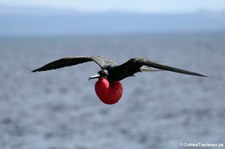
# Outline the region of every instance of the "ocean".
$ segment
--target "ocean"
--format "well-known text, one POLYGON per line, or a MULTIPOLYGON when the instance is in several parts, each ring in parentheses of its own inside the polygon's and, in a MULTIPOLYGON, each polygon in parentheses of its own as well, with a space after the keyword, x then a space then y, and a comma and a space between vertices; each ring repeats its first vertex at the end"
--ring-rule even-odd
POLYGON ((211 143, 218 144, 224 144, 225 132, 225 59, 225 33, 182 33, 178 34, 150 34, 83 36, 43 37, 0 38, 0 117, 0 147, 6 149, 107 149, 121 148, 126 149, 159 149, 163 148, 174 149, 182 148, 186 145, 211 143), (32 73, 30 71, 61 57, 99 55, 107 57, 120 64, 133 57, 144 57, 165 64, 205 74, 208 78, 197 77, 163 71, 138 73, 134 76, 121 81, 124 92, 121 100, 115 105, 105 105, 97 97, 94 90, 95 80, 88 81, 88 77, 95 74, 101 69, 94 63, 89 63, 46 72, 32 73))

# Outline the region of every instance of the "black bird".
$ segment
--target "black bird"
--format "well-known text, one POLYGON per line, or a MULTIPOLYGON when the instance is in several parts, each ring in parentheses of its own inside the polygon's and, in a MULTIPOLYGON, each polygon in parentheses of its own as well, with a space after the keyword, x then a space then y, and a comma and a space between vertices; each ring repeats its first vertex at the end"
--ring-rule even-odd
POLYGON ((74 57, 69 57, 60 59, 49 63, 39 68, 32 71, 33 72, 41 71, 45 71, 75 65, 91 61, 93 61, 99 65, 103 72, 103 70, 108 72, 107 79, 110 81, 119 81, 127 77, 132 76, 137 72, 141 72, 145 70, 149 71, 153 70, 150 68, 155 68, 157 69, 175 72, 190 75, 205 77, 208 77, 206 76, 198 73, 185 70, 165 65, 157 63, 147 59, 143 58, 132 58, 126 62, 120 65, 104 57, 100 56, 76 56, 74 57), (148 67, 143 67, 143 66, 147 66, 148 67))
POLYGON ((104 57, 98 56, 77 56, 73 57, 69 57, 60 59, 49 63, 39 68, 32 71, 33 72, 50 70, 79 64, 91 61, 93 61, 98 64, 101 68, 97 75, 95 75, 88 78, 90 79, 99 78, 99 79, 96 83, 95 87, 96 93, 98 96, 104 103, 109 104, 113 104, 117 102, 119 102, 118 101, 122 95, 122 86, 120 82, 119 81, 131 76, 134 76, 135 73, 145 71, 152 71, 163 70, 190 75, 203 77, 207 77, 205 75, 190 71, 177 68, 169 66, 154 62, 150 60, 143 58, 132 58, 126 62, 120 65, 104 57))

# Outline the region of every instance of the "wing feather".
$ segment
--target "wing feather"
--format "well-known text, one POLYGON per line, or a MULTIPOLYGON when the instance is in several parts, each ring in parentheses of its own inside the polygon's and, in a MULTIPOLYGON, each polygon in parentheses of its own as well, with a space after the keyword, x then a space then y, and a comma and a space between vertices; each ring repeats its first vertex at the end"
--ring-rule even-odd
POLYGON ((140 62, 143 66, 144 65, 155 68, 159 69, 173 72, 180 73, 188 75, 191 75, 203 77, 208 77, 202 74, 191 71, 178 68, 162 64, 158 63, 145 59, 139 59, 139 64, 140 62))
POLYGON ((59 59, 49 63, 39 68, 32 71, 33 72, 41 71, 45 71, 54 69, 58 69, 61 68, 75 65, 80 64, 91 61, 93 61, 98 64, 101 68, 104 68, 111 64, 114 64, 114 62, 112 62, 112 61, 100 56, 76 56, 74 57, 68 57, 59 59))
POLYGON ((205 75, 190 71, 174 67, 154 62, 144 58, 131 58, 131 59, 112 70, 112 73, 116 75, 112 76, 112 80, 121 80, 127 77, 132 76, 136 73, 138 72, 142 72, 142 70, 143 66, 145 66, 149 68, 147 69, 153 68, 153 70, 155 69, 160 70, 164 70, 178 73, 182 73, 182 74, 198 76, 203 77, 207 77, 205 75))

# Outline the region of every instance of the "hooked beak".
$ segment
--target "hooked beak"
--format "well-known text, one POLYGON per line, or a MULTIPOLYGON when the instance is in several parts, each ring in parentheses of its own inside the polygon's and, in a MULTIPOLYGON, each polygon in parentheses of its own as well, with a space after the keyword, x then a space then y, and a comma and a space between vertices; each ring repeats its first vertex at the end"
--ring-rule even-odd
POLYGON ((98 74, 94 75, 89 77, 89 82, 91 79, 95 79, 100 77, 100 75, 98 74))

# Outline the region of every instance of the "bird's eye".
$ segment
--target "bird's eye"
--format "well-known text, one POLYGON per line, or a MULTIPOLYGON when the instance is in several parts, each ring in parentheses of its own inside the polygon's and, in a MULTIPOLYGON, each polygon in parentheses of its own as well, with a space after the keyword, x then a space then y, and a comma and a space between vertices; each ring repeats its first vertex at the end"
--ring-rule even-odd
POLYGON ((98 73, 102 76, 108 76, 108 71, 106 70, 102 70, 98 73))

